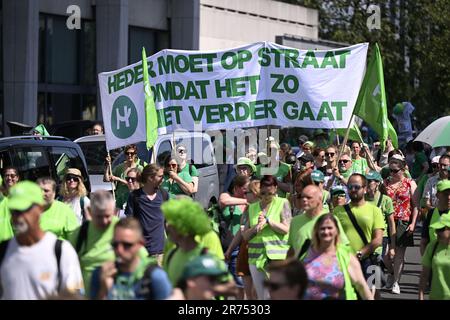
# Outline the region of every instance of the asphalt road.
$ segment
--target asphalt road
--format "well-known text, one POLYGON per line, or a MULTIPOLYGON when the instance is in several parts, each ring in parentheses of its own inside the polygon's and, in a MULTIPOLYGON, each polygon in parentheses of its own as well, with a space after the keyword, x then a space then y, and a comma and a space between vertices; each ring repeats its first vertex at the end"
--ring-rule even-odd
MULTIPOLYGON (((422 267, 421 264, 421 257, 419 249, 420 245, 420 234, 421 228, 417 226, 414 236, 414 240, 415 246, 407 248, 405 256, 405 263, 403 272, 399 283, 401 294, 392 294, 391 290, 381 289, 381 300, 418 300, 418 288, 420 275, 422 267)), ((425 298, 426 299, 428 298, 427 294, 425 298)))

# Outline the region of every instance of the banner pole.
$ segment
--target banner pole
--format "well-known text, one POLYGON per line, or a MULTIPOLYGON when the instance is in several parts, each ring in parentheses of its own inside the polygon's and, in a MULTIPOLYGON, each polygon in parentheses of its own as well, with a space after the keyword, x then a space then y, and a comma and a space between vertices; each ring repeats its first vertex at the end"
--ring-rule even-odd
MULTIPOLYGON (((113 181, 109 181, 111 182, 112 192, 112 193, 114 200, 115 201, 116 201, 115 192, 115 186, 113 181)), ((108 165, 108 169, 111 176, 113 175, 112 172, 112 168, 111 161, 109 161, 108 165)), ((107 154, 109 159, 111 159, 110 153, 108 149, 107 154)))
POLYGON ((337 163, 339 162, 341 156, 344 151, 345 145, 347 144, 350 128, 351 127, 353 122, 354 114, 352 114, 352 115, 349 122, 344 139, 338 154, 337 163))

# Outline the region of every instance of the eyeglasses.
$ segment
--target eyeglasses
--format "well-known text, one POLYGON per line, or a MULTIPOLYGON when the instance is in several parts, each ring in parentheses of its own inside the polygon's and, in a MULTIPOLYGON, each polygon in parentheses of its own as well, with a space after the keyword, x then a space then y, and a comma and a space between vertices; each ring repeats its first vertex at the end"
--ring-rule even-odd
POLYGON ((130 177, 128 176, 124 179, 127 181, 132 182, 134 182, 138 179, 135 177, 130 177))
POLYGON ((287 283, 279 283, 271 282, 267 280, 264 281, 264 286, 270 290, 271 291, 276 291, 283 287, 290 285, 287 283))
POLYGON ((135 152, 125 152, 125 155, 130 156, 132 156, 136 154, 135 152))
POLYGON ((70 176, 67 176, 65 180, 68 182, 72 181, 79 182, 79 178, 76 176, 68 175, 70 176))
POLYGON ((266 192, 260 192, 261 197, 262 196, 266 196, 270 195, 274 196, 275 194, 276 193, 266 192))
POLYGON ((334 157, 335 153, 326 153, 324 154, 328 157, 334 157))
POLYGON ((187 152, 186 151, 185 149, 179 149, 178 152, 179 154, 183 154, 187 152))
POLYGON ((354 190, 358 191, 362 188, 364 187, 360 185, 349 184, 348 186, 347 186, 349 190, 354 190))
POLYGON ((113 241, 111 244, 114 249, 116 249, 120 246, 118 245, 122 245, 125 250, 129 250, 131 247, 135 245, 135 243, 128 242, 122 241, 113 241))
POLYGON ((15 178, 18 176, 15 174, 5 174, 4 177, 6 178, 10 177, 11 178, 15 178))
POLYGON ((339 163, 344 163, 345 164, 351 161, 349 160, 343 159, 345 160, 339 160, 339 163))
POLYGON ((14 216, 21 215, 26 212, 30 211, 35 205, 36 204, 32 204, 31 206, 23 210, 10 210, 11 215, 14 216))

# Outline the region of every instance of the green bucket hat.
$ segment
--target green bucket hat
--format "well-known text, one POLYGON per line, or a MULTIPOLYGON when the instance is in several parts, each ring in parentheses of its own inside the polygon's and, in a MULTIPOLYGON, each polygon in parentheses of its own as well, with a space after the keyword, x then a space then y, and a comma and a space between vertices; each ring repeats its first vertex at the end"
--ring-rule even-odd
POLYGON ((197 257, 188 262, 185 266, 181 279, 182 280, 199 276, 209 276, 220 277, 228 274, 227 268, 224 262, 213 256, 209 254, 205 254, 197 257))
POLYGON ((381 174, 376 171, 370 170, 365 176, 367 180, 375 180, 379 182, 382 182, 383 180, 381 176, 381 174))
POLYGON ((43 196, 43 192, 39 186, 35 183, 30 181, 23 181, 18 183, 10 189, 7 206, 11 210, 15 210, 22 211, 26 210, 35 204, 44 205, 45 203, 43 196))
POLYGON ((244 157, 240 157, 238 160, 236 166, 235 164, 235 168, 236 170, 238 166, 242 165, 246 165, 250 167, 253 174, 254 173, 256 172, 256 167, 254 163, 248 158, 244 157))
POLYGON ((333 187, 332 187, 330 191, 332 197, 333 196, 337 194, 346 194, 346 191, 344 187, 339 185, 338 185, 333 187))
POLYGON ((440 216, 440 220, 430 225, 430 228, 432 228, 436 230, 448 227, 450 228, 450 213, 447 213, 440 216))
POLYGON ((437 190, 437 192, 441 192, 446 190, 449 189, 450 189, 450 180, 446 179, 438 182, 436 186, 437 190))

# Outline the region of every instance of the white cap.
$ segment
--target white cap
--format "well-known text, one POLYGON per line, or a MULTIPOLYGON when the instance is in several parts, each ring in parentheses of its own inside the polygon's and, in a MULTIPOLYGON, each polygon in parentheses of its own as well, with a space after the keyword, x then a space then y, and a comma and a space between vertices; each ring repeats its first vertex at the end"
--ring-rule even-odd
POLYGON ((437 163, 439 163, 440 157, 441 156, 437 156, 433 157, 431 162, 432 164, 437 163))
POLYGON ((402 161, 405 161, 405 159, 402 155, 396 154, 394 155, 390 158, 391 160, 394 159, 402 161))

